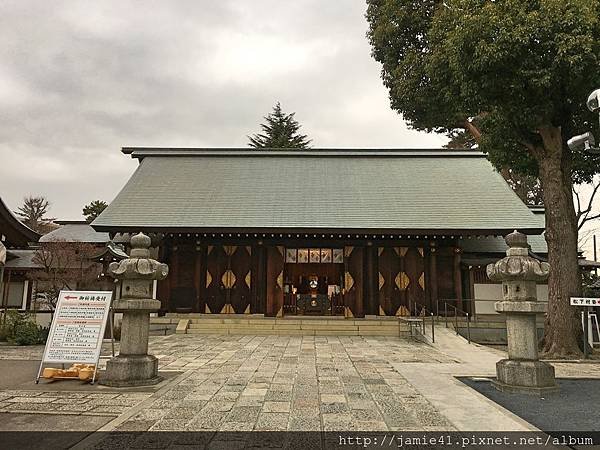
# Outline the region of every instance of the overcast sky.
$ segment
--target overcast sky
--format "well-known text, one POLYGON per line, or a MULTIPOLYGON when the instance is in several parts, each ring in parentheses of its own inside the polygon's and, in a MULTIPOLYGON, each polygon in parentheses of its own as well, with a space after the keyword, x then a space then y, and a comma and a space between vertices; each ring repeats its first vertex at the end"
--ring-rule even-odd
POLYGON ((409 130, 399 115, 390 110, 387 95, 380 78, 380 66, 371 57, 366 34, 365 2, 358 0, 327 1, 299 0, 292 2, 258 0, 180 1, 2 1, 0 22, 0 195, 14 210, 26 194, 45 195, 51 202, 50 216, 65 219, 80 219, 82 206, 94 199, 112 200, 136 167, 136 163, 120 153, 121 146, 247 146, 247 135, 259 130, 259 124, 277 100, 286 112, 294 112, 315 147, 439 147, 447 141, 444 137, 409 130))

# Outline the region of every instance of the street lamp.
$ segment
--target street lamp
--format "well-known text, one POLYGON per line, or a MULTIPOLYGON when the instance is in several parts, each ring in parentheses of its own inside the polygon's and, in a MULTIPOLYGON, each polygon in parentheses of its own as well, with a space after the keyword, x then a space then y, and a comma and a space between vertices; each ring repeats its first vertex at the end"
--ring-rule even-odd
MULTIPOLYGON (((580 135, 575 136, 568 140, 567 144, 572 151, 576 151, 583 150, 591 153, 600 154, 600 148, 595 147, 595 140, 594 136, 591 132, 587 132, 580 135)), ((586 103, 589 110, 593 113, 598 113, 600 118, 600 89, 596 89, 589 95, 586 103)))

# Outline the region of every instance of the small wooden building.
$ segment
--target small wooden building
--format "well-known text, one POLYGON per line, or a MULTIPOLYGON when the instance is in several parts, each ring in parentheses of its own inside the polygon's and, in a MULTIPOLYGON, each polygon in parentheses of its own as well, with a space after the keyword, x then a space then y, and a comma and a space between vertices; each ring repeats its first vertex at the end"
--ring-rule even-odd
POLYGON ((462 299, 472 297, 472 267, 461 262, 477 249, 477 240, 496 239, 516 229, 539 236, 543 231, 543 220, 522 203, 482 153, 473 151, 389 149, 373 150, 323 149, 299 150, 280 149, 260 150, 230 148, 208 149, 124 148, 122 152, 139 160, 139 167, 112 203, 91 225, 97 230, 113 234, 143 232, 155 235, 159 261, 169 263, 170 275, 158 285, 158 296, 166 311, 214 313, 256 313, 274 316, 293 314, 338 314, 350 317, 405 314, 409 312, 436 311, 439 299, 454 299, 460 307, 462 299))

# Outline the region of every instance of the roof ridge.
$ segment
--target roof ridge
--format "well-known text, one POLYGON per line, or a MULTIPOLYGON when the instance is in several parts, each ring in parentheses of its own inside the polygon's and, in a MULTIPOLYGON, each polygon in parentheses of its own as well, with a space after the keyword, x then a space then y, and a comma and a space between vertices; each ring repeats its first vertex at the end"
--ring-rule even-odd
POLYGON ((260 156, 270 157, 277 156, 295 157, 308 156, 331 157, 335 156, 354 157, 387 157, 391 156, 400 157, 485 157, 485 154, 477 150, 433 148, 326 148, 297 149, 281 148, 255 149, 244 147, 162 147, 122 147, 122 152, 138 159, 150 156, 260 156))

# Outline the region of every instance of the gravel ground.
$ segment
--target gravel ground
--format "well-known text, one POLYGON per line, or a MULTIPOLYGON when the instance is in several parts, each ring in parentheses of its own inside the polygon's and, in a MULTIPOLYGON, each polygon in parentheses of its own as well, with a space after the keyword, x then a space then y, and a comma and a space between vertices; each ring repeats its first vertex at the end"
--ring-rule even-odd
POLYGON ((533 395, 517 394, 501 392, 495 389, 490 381, 475 381, 474 379, 465 377, 461 381, 543 431, 600 431, 600 379, 559 379, 560 392, 541 398, 533 395))

